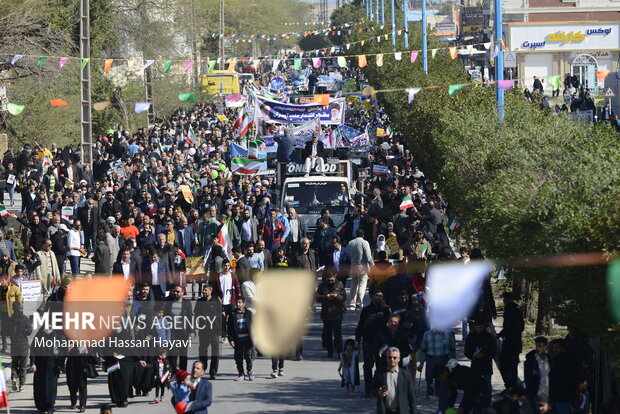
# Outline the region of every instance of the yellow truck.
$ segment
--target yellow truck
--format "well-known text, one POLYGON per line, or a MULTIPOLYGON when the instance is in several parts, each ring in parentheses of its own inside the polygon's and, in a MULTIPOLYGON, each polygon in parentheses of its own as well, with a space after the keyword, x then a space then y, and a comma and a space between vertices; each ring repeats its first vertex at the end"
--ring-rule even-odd
POLYGON ((226 95, 239 93, 239 84, 238 73, 233 71, 220 71, 216 70, 203 76, 202 80, 203 92, 213 95, 221 94, 226 95))

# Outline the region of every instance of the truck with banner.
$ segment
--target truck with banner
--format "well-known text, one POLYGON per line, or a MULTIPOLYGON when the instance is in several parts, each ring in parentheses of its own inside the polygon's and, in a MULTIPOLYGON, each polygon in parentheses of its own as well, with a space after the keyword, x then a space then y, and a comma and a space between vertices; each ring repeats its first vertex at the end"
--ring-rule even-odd
POLYGON ((337 227, 343 223, 351 205, 351 200, 356 190, 353 164, 351 160, 326 159, 322 176, 316 165, 310 176, 305 177, 304 164, 281 162, 277 164, 276 178, 280 192, 278 199, 278 206, 285 211, 290 207, 294 207, 300 219, 304 222, 311 235, 316 227, 316 221, 321 215, 321 210, 325 208, 330 210, 332 220, 337 227))

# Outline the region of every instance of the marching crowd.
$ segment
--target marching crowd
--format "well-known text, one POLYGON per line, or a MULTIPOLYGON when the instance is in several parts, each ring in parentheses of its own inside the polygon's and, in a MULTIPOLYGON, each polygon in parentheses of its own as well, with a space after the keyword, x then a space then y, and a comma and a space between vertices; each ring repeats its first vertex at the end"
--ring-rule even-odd
MULTIPOLYGON (((404 138, 398 134, 374 138, 370 152, 374 163, 390 167, 388 174, 371 178, 351 200, 345 222, 335 224, 327 207, 311 232, 292 207, 279 207, 272 198, 276 188, 273 176, 229 176, 226 166, 230 165, 230 144, 239 141, 226 118, 235 119, 234 110, 200 103, 190 111, 179 111, 155 128, 131 133, 120 128, 95 141, 92 167, 80 164, 80 156, 71 147, 46 149, 27 145, 18 153, 6 153, 0 169, 1 201, 6 191, 12 207, 16 190, 21 192, 22 211, 0 216, 1 327, 3 352, 11 343, 13 392, 23 390, 28 366, 34 371, 35 403, 38 411, 52 413, 55 409, 59 373, 66 373, 72 407, 83 412, 87 403, 87 379, 96 377, 100 357, 107 376, 111 401, 124 408, 133 396, 155 393, 155 404, 164 401, 168 382, 177 412, 206 413, 211 401, 211 382, 220 373, 217 338, 189 329, 114 332, 118 337, 152 337, 198 340, 199 358, 188 373, 188 349, 148 357, 129 350, 122 359, 115 355, 85 355, 76 349, 64 350, 62 359, 50 354, 27 357, 29 319, 23 315, 19 282, 38 279, 48 303, 62 300, 74 277, 91 277, 80 270, 83 257, 94 260, 96 274, 118 274, 134 281, 127 299, 127 314, 144 314, 154 319, 170 315, 191 317, 204 314, 210 301, 223 308, 222 339, 233 347, 238 382, 256 380, 252 366, 257 352, 252 341, 252 318, 256 296, 255 274, 274 268, 302 268, 321 275, 315 295, 323 323, 322 344, 328 358, 338 360, 343 387, 353 396, 363 373, 363 396, 376 399, 379 413, 414 413, 416 405, 415 379, 418 372, 425 372, 427 398, 437 398, 438 410, 444 413, 457 402, 457 391, 462 390, 459 412, 536 413, 588 413, 589 363, 582 339, 555 340, 551 351, 546 338, 536 338, 536 349, 526 354, 524 384, 518 376, 524 320, 510 293, 504 294, 503 329, 497 334, 493 325, 497 313, 489 280, 483 284, 475 310, 463 324, 463 351, 471 366, 457 363, 455 333, 428 328, 425 317, 425 270, 429 262, 483 259, 479 249, 453 251, 446 222, 451 217, 449 205, 439 188, 423 174, 404 138), (206 257, 204 280, 185 279, 186 263, 189 257, 206 257), (496 361, 507 392, 492 403, 491 376, 496 361), (355 332, 343 332, 344 312, 353 312, 360 317, 355 332), (218 235, 227 225, 233 250, 230 258, 218 235), (19 222, 18 231, 7 222, 13 218, 19 222), (190 127, 196 135, 195 141, 187 139, 190 127), (180 189, 182 185, 191 188, 190 195, 180 189), (18 257, 17 242, 24 248, 18 257), (368 289, 371 303, 364 303, 368 289)), ((370 97, 366 106, 348 107, 346 119, 355 127, 388 128, 389 118, 370 97)), ((272 378, 284 376, 284 356, 272 357, 272 378)), ((290 345, 295 359, 303 360, 303 343, 290 345)), ((35 335, 44 337, 54 334, 41 330, 35 335)))

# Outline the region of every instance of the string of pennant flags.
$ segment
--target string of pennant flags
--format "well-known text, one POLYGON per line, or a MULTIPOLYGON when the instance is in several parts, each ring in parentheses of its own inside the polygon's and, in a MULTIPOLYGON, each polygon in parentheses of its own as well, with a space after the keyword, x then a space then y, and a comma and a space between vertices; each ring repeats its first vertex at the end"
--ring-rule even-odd
MULTIPOLYGON (((360 18, 359 20, 349 22, 334 26, 331 25, 327 22, 322 22, 324 27, 301 32, 291 32, 276 34, 262 34, 258 33, 248 34, 223 34, 219 32, 212 32, 204 31, 199 34, 202 36, 208 36, 214 38, 219 38, 236 39, 237 43, 245 39, 246 42, 257 41, 277 40, 278 39, 294 37, 305 37, 315 35, 331 33, 332 37, 337 34, 341 35, 344 31, 346 35, 352 33, 352 28, 355 24, 364 23, 366 18, 360 18)), ((358 29, 358 33, 366 32, 374 30, 374 26, 368 28, 358 29)))
MULTIPOLYGON (((425 89, 433 89, 446 88, 449 95, 453 97, 457 95, 460 90, 468 86, 477 86, 498 84, 501 89, 508 90, 515 86, 515 80, 503 80, 499 81, 474 82, 459 84, 448 84, 406 88, 388 89, 381 89, 377 90, 371 87, 367 87, 362 91, 362 95, 375 95, 379 93, 399 93, 406 92, 408 103, 413 103, 416 94, 425 89)), ((139 114, 147 111, 153 102, 125 102, 129 105, 133 104, 135 113, 139 114)), ((27 106, 8 102, 7 107, 8 112, 14 116, 20 115, 27 106)), ((178 100, 182 102, 196 102, 196 98, 195 94, 189 93, 182 93, 178 95, 178 100)), ((108 107, 120 105, 109 102, 99 102, 92 105, 93 109, 99 111, 107 109, 108 107)), ((70 105, 68 101, 61 99, 50 99, 50 106, 55 107, 69 107, 70 105)), ((341 95, 354 95, 359 94, 359 92, 346 92, 341 95)), ((321 96, 317 95, 314 100, 320 103, 321 96)))
MULTIPOLYGON (((275 56, 265 56, 257 58, 228 58, 225 62, 228 66, 229 71, 233 71, 239 61, 257 64, 265 60, 271 60, 275 72, 281 62, 293 62, 294 70, 301 70, 304 61, 311 61, 314 68, 321 67, 323 59, 336 59, 339 67, 346 67, 352 59, 357 59, 357 65, 362 68, 368 64, 368 57, 375 57, 375 64, 379 67, 383 66, 385 56, 393 56, 396 61, 401 61, 408 53, 410 62, 413 63, 417 60, 420 50, 332 56, 311 56, 318 52, 333 53, 337 50, 349 50, 352 45, 359 44, 363 46, 366 42, 388 40, 390 34, 384 34, 372 38, 349 43, 343 46, 334 46, 330 48, 319 49, 300 53, 300 57, 289 57, 285 55, 275 56)), ((93 61, 103 62, 103 72, 109 72, 114 62, 119 61, 127 62, 130 71, 137 69, 137 59, 125 58, 99 58, 83 59, 75 57, 43 56, 0 53, 0 56, 12 56, 11 65, 15 65, 21 58, 31 58, 35 60, 38 67, 43 67, 49 59, 58 59, 58 67, 63 68, 68 61, 80 60, 82 69, 93 61)), ((494 58, 498 55, 500 49, 505 50, 506 46, 502 39, 494 43, 490 42, 441 48, 434 48, 430 50, 431 59, 435 59, 439 51, 446 51, 452 59, 456 59, 459 54, 473 54, 477 47, 482 46, 489 51, 494 44, 494 58)), ((197 61, 191 60, 160 60, 150 59, 142 62, 141 72, 157 62, 162 63, 163 73, 168 74, 174 63, 183 65, 183 71, 188 72, 197 61)), ((215 59, 204 57, 198 63, 206 62, 208 66, 208 72, 212 72, 217 64, 222 63, 220 58, 215 59)), ((599 82, 603 82, 610 72, 605 70, 598 70, 597 75, 599 82)), ((399 35, 403 34, 398 30, 399 35)))

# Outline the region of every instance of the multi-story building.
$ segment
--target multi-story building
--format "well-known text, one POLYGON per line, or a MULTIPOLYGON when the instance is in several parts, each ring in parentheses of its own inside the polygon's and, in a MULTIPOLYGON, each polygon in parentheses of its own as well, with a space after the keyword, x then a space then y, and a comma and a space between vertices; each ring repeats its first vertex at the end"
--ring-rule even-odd
MULTIPOLYGON (((551 76, 561 75, 560 89, 567 74, 575 77, 579 84, 595 92, 607 90, 611 85, 613 93, 617 94, 617 82, 612 82, 618 67, 620 44, 620 0, 503 0, 504 31, 507 38, 508 54, 507 70, 523 85, 531 88, 534 76, 546 80, 551 76), (607 71, 609 79, 602 80, 607 71)), ((551 92, 551 86, 544 81, 546 91, 551 92)))

